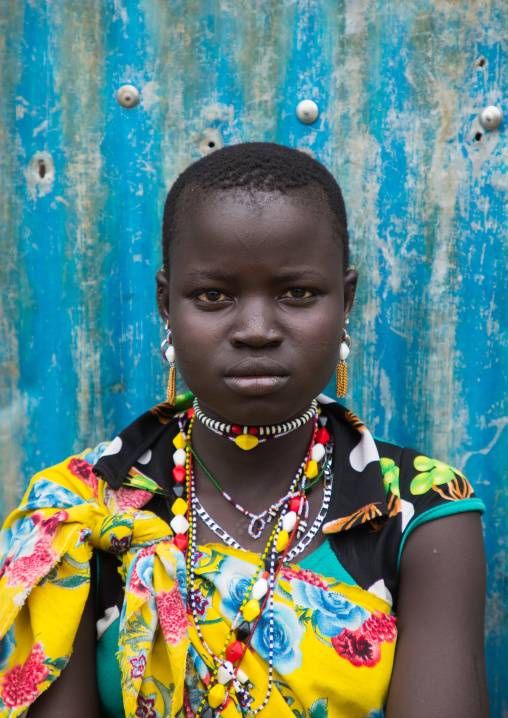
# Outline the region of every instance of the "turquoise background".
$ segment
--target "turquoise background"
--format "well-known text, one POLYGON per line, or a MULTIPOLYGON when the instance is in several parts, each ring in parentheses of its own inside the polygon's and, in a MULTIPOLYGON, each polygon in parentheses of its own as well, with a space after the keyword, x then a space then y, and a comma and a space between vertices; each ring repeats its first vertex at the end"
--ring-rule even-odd
POLYGON ((502 0, 320 0, 59 0, 0 0, 0 212, 1 222, 0 261, 0 507, 4 513, 14 506, 32 473, 115 433, 146 408, 164 398, 164 371, 159 352, 161 329, 154 302, 154 273, 160 265, 159 234, 164 194, 182 169, 209 147, 249 140, 270 140, 312 151, 337 177, 343 189, 350 220, 352 259, 362 278, 350 329, 353 343, 347 403, 379 437, 410 445, 465 470, 488 507, 484 520, 489 569, 487 651, 493 717, 508 717, 507 552, 508 359, 507 340, 507 124, 479 136, 478 112, 494 103, 508 116, 507 3, 502 0), (129 82, 141 91, 141 104, 128 111, 116 102, 116 89, 129 82), (298 101, 311 98, 321 111, 314 125, 301 125, 294 113, 298 101), (37 171, 40 159, 46 164, 44 178, 37 171))

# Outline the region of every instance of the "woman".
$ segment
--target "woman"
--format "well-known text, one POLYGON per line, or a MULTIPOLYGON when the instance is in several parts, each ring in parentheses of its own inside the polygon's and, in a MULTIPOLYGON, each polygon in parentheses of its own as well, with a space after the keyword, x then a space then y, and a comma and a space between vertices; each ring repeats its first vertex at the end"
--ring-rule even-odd
POLYGON ((149 411, 109 443, 36 475, 19 509, 7 521, 2 543, 2 715, 60 716, 228 716, 246 715, 362 718, 366 716, 487 718, 488 710, 483 651, 485 568, 480 517, 483 506, 459 471, 414 452, 376 440, 351 412, 319 396, 337 368, 339 389, 344 393, 347 329, 358 276, 350 267, 346 215, 338 184, 322 165, 301 152, 272 144, 250 143, 220 150, 189 167, 172 187, 166 202, 163 227, 163 270, 157 273, 157 304, 169 334, 162 350, 194 394, 174 400, 174 372, 171 368, 167 402, 149 411))

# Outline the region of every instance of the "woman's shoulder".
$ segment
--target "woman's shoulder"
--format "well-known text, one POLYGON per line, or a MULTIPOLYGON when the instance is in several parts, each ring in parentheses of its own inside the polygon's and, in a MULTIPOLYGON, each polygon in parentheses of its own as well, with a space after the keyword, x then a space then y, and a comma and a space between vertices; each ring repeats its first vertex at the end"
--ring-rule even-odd
POLYGON ((138 483, 144 477, 163 488, 170 472, 168 461, 171 462, 172 452, 168 451, 168 442, 179 432, 179 417, 185 415, 192 405, 192 394, 188 393, 178 397, 174 407, 165 402, 155 406, 137 418, 114 438, 94 462, 94 473, 105 480, 112 489, 118 490, 125 481, 126 477, 135 475, 139 476, 138 483))
POLYGON ((362 587, 381 586, 383 595, 387 588, 390 601, 396 601, 400 560, 407 537, 420 525, 449 515, 473 511, 484 512, 484 503, 475 496, 473 489, 461 471, 441 461, 428 457, 424 453, 375 438, 364 424, 347 408, 335 402, 322 407, 334 438, 334 460, 332 497, 323 528, 324 533, 329 535, 330 543, 337 556, 346 569, 362 587))
POLYGON ((340 479, 336 482, 335 501, 337 509, 347 507, 352 508, 349 518, 356 512, 355 521, 347 523, 348 516, 339 516, 340 525, 352 526, 372 520, 377 525, 395 517, 400 519, 402 533, 422 522, 428 520, 449 514, 470 510, 485 511, 484 503, 475 496, 473 488, 460 470, 440 460, 432 458, 419 451, 382 440, 373 436, 365 425, 348 409, 336 403, 328 403, 324 409, 329 419, 335 440, 334 473, 340 479))
POLYGON ((5 553, 5 542, 26 519, 32 521, 42 512, 45 516, 56 511, 65 511, 97 499, 100 493, 104 499, 109 498, 106 503, 114 508, 116 503, 110 495, 117 493, 126 486, 130 489, 143 489, 155 494, 163 485, 168 468, 164 463, 171 460, 171 454, 167 452, 167 440, 179 430, 177 416, 189 403, 189 396, 180 397, 179 405, 173 407, 166 403, 157 405, 137 418, 124 430, 110 441, 103 441, 94 447, 70 456, 58 463, 42 469, 32 477, 18 507, 6 518, 0 543, 0 553, 5 553))

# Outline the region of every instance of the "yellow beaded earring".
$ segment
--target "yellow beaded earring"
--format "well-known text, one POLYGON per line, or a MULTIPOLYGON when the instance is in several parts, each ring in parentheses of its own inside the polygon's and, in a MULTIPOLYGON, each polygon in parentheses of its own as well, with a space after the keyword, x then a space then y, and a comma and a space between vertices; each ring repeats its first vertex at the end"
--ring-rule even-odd
POLYGON ((336 390, 337 398, 343 398, 346 396, 347 388, 347 365, 346 360, 348 357, 350 352, 351 340, 345 328, 343 330, 343 338, 339 352, 339 362, 336 369, 336 390))
POLYGON ((169 377, 167 389, 167 402, 174 407, 176 400, 176 377, 175 356, 174 348, 171 341, 172 334, 168 325, 166 329, 167 333, 166 339, 161 343, 161 352, 165 360, 170 363, 169 377))

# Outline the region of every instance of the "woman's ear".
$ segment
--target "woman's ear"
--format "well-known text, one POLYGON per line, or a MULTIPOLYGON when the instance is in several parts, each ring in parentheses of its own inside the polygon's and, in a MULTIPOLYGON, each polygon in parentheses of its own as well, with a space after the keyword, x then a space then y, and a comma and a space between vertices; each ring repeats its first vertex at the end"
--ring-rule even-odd
POLYGON ((169 284, 163 269, 156 272, 156 297, 158 312, 166 325, 169 325, 169 284))
POLYGON ((351 268, 346 273, 344 277, 344 319, 347 319, 353 307, 358 279, 358 273, 355 269, 351 268))

